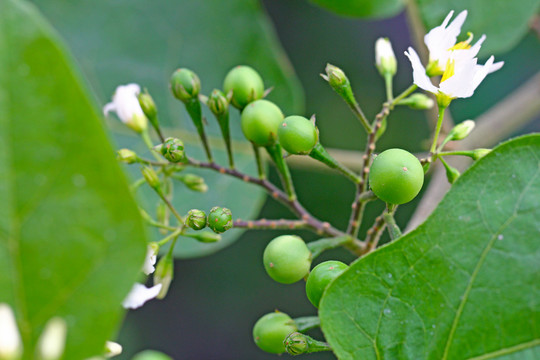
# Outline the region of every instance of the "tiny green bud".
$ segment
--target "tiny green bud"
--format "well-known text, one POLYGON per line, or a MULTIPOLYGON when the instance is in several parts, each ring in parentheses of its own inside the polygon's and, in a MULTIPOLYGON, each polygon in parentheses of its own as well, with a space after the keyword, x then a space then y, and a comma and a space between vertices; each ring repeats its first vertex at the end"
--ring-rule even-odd
POLYGON ((187 173, 189 174, 184 174, 177 177, 181 181, 191 190, 204 193, 208 190, 208 186, 207 185, 202 177, 193 174, 187 173))
POLYGON ((397 61, 393 51, 391 43, 388 38, 380 38, 376 41, 375 48, 376 62, 376 66, 379 71, 381 75, 385 76, 387 74, 391 75, 395 75, 397 68, 397 61))
POLYGON ((262 79, 256 70, 248 66, 236 66, 228 72, 224 80, 223 89, 226 94, 232 92, 232 97, 231 101, 232 105, 241 110, 245 108, 250 103, 263 97, 264 93, 264 84, 262 79))
POLYGON ((231 211, 227 208, 215 207, 210 210, 208 217, 208 227, 216 233, 222 233, 229 229, 233 227, 232 215, 231 211))
POLYGON ((447 137, 448 141, 462 140, 463 139, 467 137, 474 128, 476 123, 472 120, 467 120, 457 125, 456 125, 449 133, 447 137))
POLYGON ((149 166, 144 166, 141 171, 143 176, 148 184, 153 188, 157 189, 160 185, 160 181, 158 176, 154 169, 153 168, 149 166))
POLYGON ((212 243, 217 242, 221 240, 221 235, 208 231, 202 231, 204 232, 200 232, 193 234, 189 234, 189 237, 193 238, 200 242, 205 243, 212 243))
POLYGON ((492 149, 480 148, 478 149, 473 150, 473 159, 476 160, 477 160, 483 157, 492 151, 490 150, 492 149))
POLYGON ((121 162, 128 164, 132 164, 137 162, 139 159, 136 153, 129 149, 125 149, 125 148, 117 151, 117 159, 121 162))
POLYGON ((298 355, 303 354, 307 352, 309 348, 309 346, 305 335, 299 332, 293 332, 287 336, 287 337, 284 341, 286 352, 292 355, 298 355))
POLYGON ((207 221, 206 214, 204 211, 196 209, 190 209, 185 220, 185 225, 193 229, 194 230, 200 230, 207 226, 206 225, 207 221))
POLYGON ((346 87, 350 87, 350 83, 349 80, 343 71, 339 68, 328 63, 325 69, 326 75, 320 75, 328 82, 332 88, 339 93, 341 93, 341 88, 346 87))
POLYGON ((185 159, 185 155, 184 146, 183 142, 179 139, 170 137, 165 140, 165 141, 160 147, 160 151, 164 158, 172 162, 176 163, 181 161, 185 159))
POLYGON ((227 113, 228 112, 229 102, 223 92, 215 88, 208 99, 207 104, 212 113, 217 117, 227 113))
POLYGON ((188 69, 184 68, 180 68, 174 72, 171 78, 170 83, 172 92, 175 97, 180 100, 184 102, 197 98, 201 88, 200 78, 192 71, 188 69))
POLYGON ((157 114, 157 108, 155 103, 153 99, 146 89, 145 88, 144 92, 139 93, 137 97, 142 110, 148 119, 151 121, 156 118, 157 114))
POLYGON ((158 284, 162 284, 161 290, 157 296, 158 299, 163 299, 166 295, 168 291, 170 285, 173 279, 174 273, 174 264, 172 258, 172 253, 168 253, 167 255, 162 257, 159 261, 156 267, 153 278, 154 286, 158 284))
POLYGON ((424 94, 420 93, 416 93, 398 102, 398 105, 405 105, 412 109, 417 110, 424 110, 429 109, 433 107, 435 103, 433 99, 424 94))
POLYGON ((446 174, 448 180, 450 184, 453 184, 457 180, 460 175, 460 172, 455 168, 449 165, 445 162, 443 162, 444 166, 445 166, 446 174))

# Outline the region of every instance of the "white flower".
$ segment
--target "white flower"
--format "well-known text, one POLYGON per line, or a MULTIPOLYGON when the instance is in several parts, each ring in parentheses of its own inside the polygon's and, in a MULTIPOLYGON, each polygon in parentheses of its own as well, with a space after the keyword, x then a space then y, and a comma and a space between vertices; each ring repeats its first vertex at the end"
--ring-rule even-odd
POLYGON ((0 359, 10 359, 19 358, 22 352, 22 347, 21 340, 16 321, 14 314, 10 306, 4 303, 0 303, 0 359))
POLYGON ((105 348, 105 352, 106 350, 105 356, 106 358, 110 358, 118 355, 122 353, 123 347, 119 344, 115 342, 110 341, 106 341, 105 348))
POLYGON ((39 339, 37 347, 41 360, 56 360, 61 358, 64 351, 67 332, 67 324, 62 318, 56 317, 52 317, 47 323, 39 339))
POLYGON ((393 75, 397 72, 397 61, 393 51, 391 43, 388 38, 380 38, 376 41, 375 48, 376 66, 379 71, 383 76, 387 73, 393 75))
POLYGON ((477 58, 456 60, 451 57, 438 87, 432 84, 423 65, 422 65, 418 55, 410 46, 405 54, 411 62, 413 70, 413 80, 416 85, 425 90, 433 93, 437 95, 441 93, 452 99, 457 98, 466 98, 472 96, 475 90, 478 86, 488 74, 501 68, 503 64, 502 62, 494 63, 494 58, 492 55, 484 65, 477 65, 477 58))
POLYGON ((478 53, 482 44, 487 37, 483 34, 478 41, 472 46, 470 44, 474 36, 469 32, 469 38, 465 41, 456 43, 457 38, 461 31, 461 28, 467 17, 467 11, 463 10, 449 25, 449 22, 453 15, 454 11, 451 11, 440 26, 434 28, 424 37, 424 41, 429 51, 429 62, 427 68, 427 72, 429 76, 442 75, 449 64, 451 57, 454 61, 469 60, 475 57, 478 53))
POLYGON ((150 288, 138 283, 135 283, 130 292, 125 299, 122 304, 126 308, 131 309, 135 309, 140 307, 146 302, 156 297, 159 293, 163 284, 158 284, 150 288))
POLYGON ((141 107, 137 96, 140 92, 140 86, 134 83, 117 87, 111 102, 105 105, 103 109, 104 113, 106 116, 112 111, 116 112, 120 120, 135 131, 140 133, 146 129, 147 125, 147 119, 141 107))
POLYGON ((146 257, 143 266, 142 270, 147 276, 155 271, 155 267, 154 266, 156 262, 157 254, 159 247, 154 243, 150 244, 148 244, 146 257))

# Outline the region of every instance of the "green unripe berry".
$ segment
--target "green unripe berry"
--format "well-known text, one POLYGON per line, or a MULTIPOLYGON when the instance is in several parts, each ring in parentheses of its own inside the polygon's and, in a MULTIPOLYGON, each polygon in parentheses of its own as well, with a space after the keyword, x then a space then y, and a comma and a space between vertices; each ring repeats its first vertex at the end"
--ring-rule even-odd
POLYGON ((179 162, 185 159, 185 155, 184 146, 183 142, 179 139, 170 137, 166 139, 159 149, 164 158, 174 163, 179 162))
POLYGON ((263 262, 267 273, 275 281, 286 284, 290 284, 300 280, 308 274, 311 265, 312 255, 306 244, 300 237, 291 235, 285 235, 274 238, 265 249, 263 256, 263 262))
POLYGON ((286 151, 291 154, 298 154, 302 155, 309 154, 318 142, 318 132, 313 122, 302 116, 287 116, 278 129, 278 136, 279 142, 286 151))
POLYGON ((180 68, 174 72, 170 80, 171 90, 174 96, 178 99, 184 102, 197 98, 201 88, 200 78, 192 71, 188 69, 184 68, 180 68))
POLYGON ((223 84, 224 92, 227 94, 232 91, 232 96, 231 103, 237 108, 241 110, 250 103, 263 97, 264 93, 264 85, 261 76, 252 68, 248 66, 237 66, 232 69, 229 72, 226 76, 223 84))
POLYGON ((277 132, 280 125, 283 122, 284 116, 279 107, 273 103, 267 100, 258 100, 251 103, 243 110, 241 117, 241 127, 246 138, 250 141, 259 146, 268 146, 274 144, 277 138, 277 132))
POLYGON ((339 261, 326 261, 319 264, 312 269, 308 277, 306 284, 306 294, 309 300, 314 306, 318 308, 322 296, 325 290, 331 282, 345 271, 349 266, 339 261))
POLYGON ((207 219, 207 224, 209 228, 213 230, 216 234, 222 233, 229 229, 233 227, 232 215, 231 211, 227 208, 215 207, 211 209, 207 219))
POLYGON ((189 209, 187 216, 185 220, 185 225, 193 229, 194 230, 200 230, 206 227, 207 221, 206 214, 204 211, 196 209, 191 209, 190 211, 189 209))
POLYGON ((172 360, 172 358, 165 354, 158 351, 152 350, 146 350, 136 354, 132 359, 133 360, 172 360))
POLYGON ((410 201, 418 194, 422 187, 424 179, 424 171, 420 162, 413 154, 401 149, 389 149, 378 155, 374 160, 370 169, 369 176, 369 181, 371 189, 376 196, 387 203, 394 204, 402 204, 410 201))
POLYGON ((253 330, 253 338, 256 345, 264 351, 275 354, 280 354, 286 351, 284 341, 290 333, 297 331, 297 329, 292 319, 287 314, 280 312, 273 312, 263 316, 255 323, 253 330))

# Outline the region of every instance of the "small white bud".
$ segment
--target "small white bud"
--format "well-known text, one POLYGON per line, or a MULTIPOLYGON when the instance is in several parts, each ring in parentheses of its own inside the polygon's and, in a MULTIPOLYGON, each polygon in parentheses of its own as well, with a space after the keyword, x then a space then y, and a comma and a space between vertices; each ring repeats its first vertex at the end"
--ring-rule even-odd
POLYGON ((467 137, 474 128, 476 123, 472 120, 467 120, 457 125, 450 131, 450 132, 448 136, 450 139, 450 141, 459 140, 461 140, 467 137))
POLYGON ((388 38, 380 38, 376 41, 375 48, 376 66, 382 76, 383 75, 387 74, 394 75, 397 71, 397 61, 393 51, 391 43, 388 38))
POLYGON ((103 110, 105 115, 112 111, 115 111, 121 121, 133 130, 140 133, 147 129, 147 119, 142 109, 137 96, 140 94, 140 86, 136 84, 127 84, 129 85, 118 86, 113 96, 112 101, 104 106, 103 110))
POLYGON ((43 360, 56 360, 61 358, 64 351, 67 332, 67 324, 62 318, 54 317, 47 322, 38 342, 37 349, 39 358, 43 360))
POLYGON ((160 291, 163 284, 158 284, 150 288, 138 283, 135 283, 132 288, 130 292, 124 300, 122 304, 124 308, 131 309, 135 309, 141 307, 145 303, 150 300, 156 298, 160 291))
POLYGON ((18 359, 22 352, 22 344, 15 317, 11 307, 8 304, 0 303, 0 359, 5 360, 18 359))
POLYGON ((123 349, 123 347, 119 344, 115 342, 110 341, 106 341, 105 348, 105 356, 106 358, 110 358, 121 354, 123 349))

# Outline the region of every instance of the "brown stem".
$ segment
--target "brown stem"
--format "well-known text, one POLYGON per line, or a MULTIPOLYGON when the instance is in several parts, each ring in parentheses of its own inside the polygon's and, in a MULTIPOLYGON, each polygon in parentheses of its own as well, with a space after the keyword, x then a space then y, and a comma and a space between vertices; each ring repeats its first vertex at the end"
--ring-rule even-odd
POLYGON ((263 219, 247 221, 239 219, 234 221, 234 228, 260 229, 298 229, 308 228, 308 225, 305 221, 299 220, 282 219, 272 220, 263 219))
POLYGON ((381 215, 376 218, 374 223, 371 228, 367 232, 365 243, 366 243, 366 248, 365 252, 366 254, 374 250, 377 246, 380 238, 386 226, 386 224, 382 215, 381 215))

